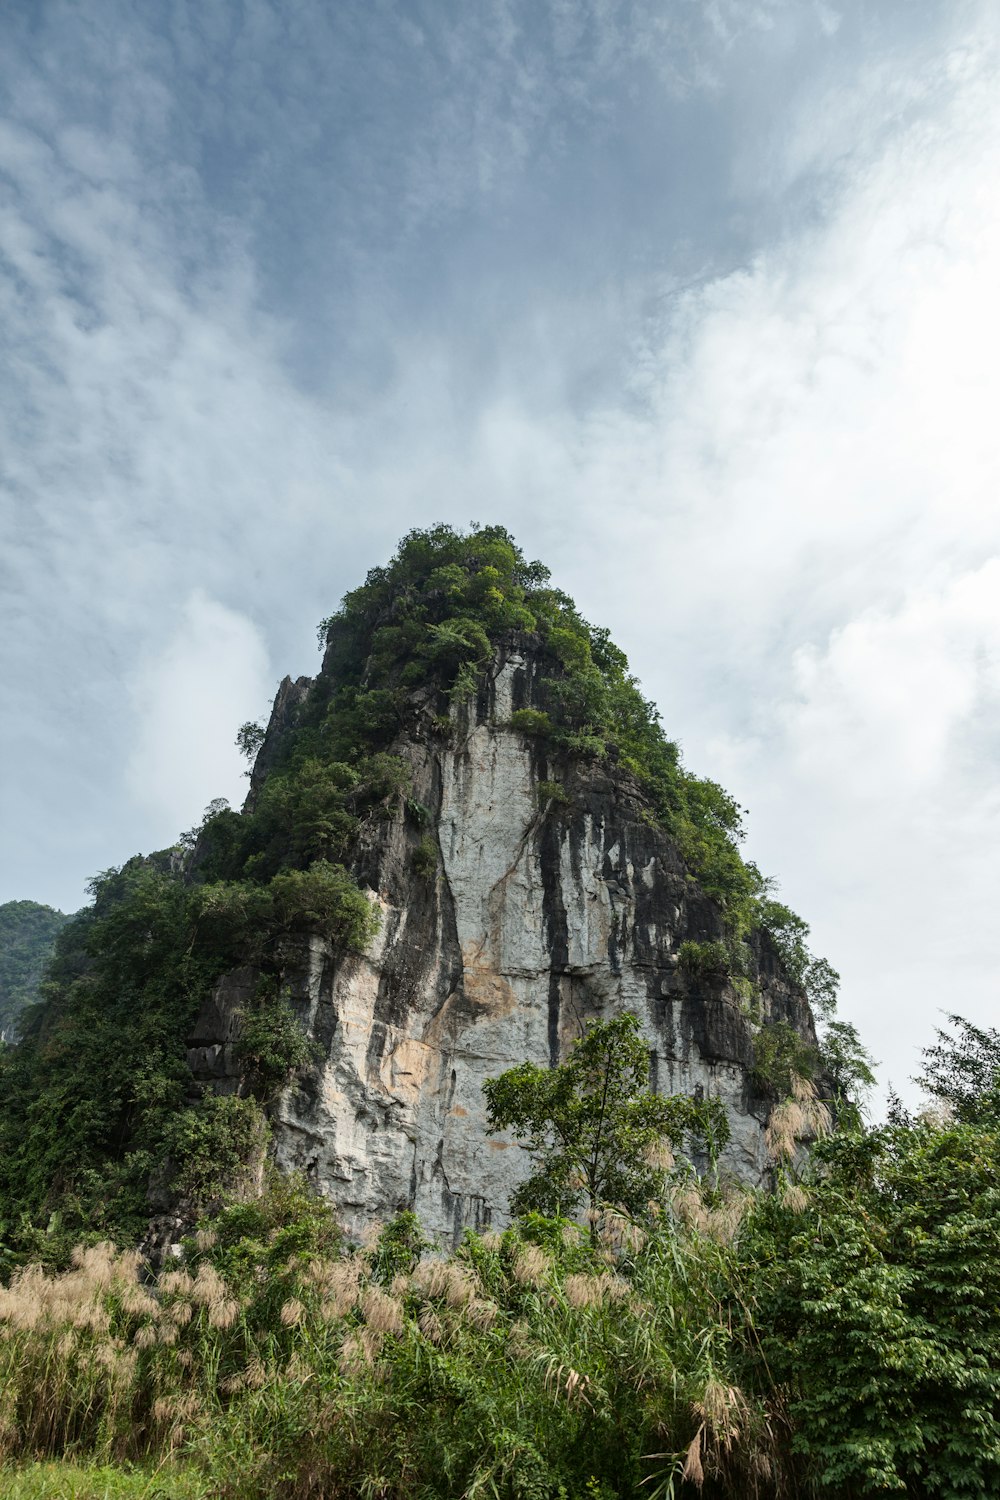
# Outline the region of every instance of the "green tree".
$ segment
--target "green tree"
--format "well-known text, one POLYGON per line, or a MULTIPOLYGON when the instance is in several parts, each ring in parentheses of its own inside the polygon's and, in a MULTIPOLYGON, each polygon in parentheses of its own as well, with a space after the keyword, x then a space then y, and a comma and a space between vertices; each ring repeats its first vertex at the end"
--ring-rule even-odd
POLYGON ((936 1044, 924 1050, 924 1070, 916 1080, 924 1090, 951 1110, 957 1120, 966 1123, 1000 1123, 1000 1031, 994 1028, 980 1028, 958 1015, 949 1015, 948 1020, 958 1034, 952 1035, 938 1028, 936 1044))
POLYGON ((827 1076, 832 1080, 839 1118, 842 1124, 859 1123, 868 1091, 875 1085, 874 1060, 863 1044, 853 1023, 832 1020, 827 1023, 821 1034, 819 1052, 820 1063, 827 1076))
POLYGON ((763 1391, 776 1379, 794 1430, 794 1445, 819 1493, 842 1498, 894 1494, 957 1500, 1000 1493, 1000 1134, 995 1127, 901 1118, 874 1131, 834 1135, 812 1148, 820 1169, 802 1203, 791 1206, 780 1196, 759 1196, 741 1237, 744 1279, 754 1310, 754 1327, 747 1334, 763 1391))
POLYGON ((276 994, 274 985, 265 980, 261 984, 252 1004, 244 1011, 240 1019, 237 1043, 237 1050, 245 1083, 256 1096, 267 1102, 285 1087, 294 1073, 303 1068, 311 1059, 314 1051, 285 994, 276 994))
POLYGON ((632 1013, 625 1013, 611 1020, 591 1022, 565 1062, 548 1070, 526 1062, 483 1084, 491 1133, 508 1130, 525 1145, 534 1163, 534 1173, 512 1194, 511 1209, 517 1213, 575 1214, 582 1205, 592 1212, 609 1205, 639 1216, 663 1193, 663 1166, 657 1162, 657 1149, 666 1139, 676 1148, 692 1142, 713 1157, 729 1137, 726 1117, 718 1100, 698 1101, 687 1096, 660 1096, 649 1090, 649 1054, 632 1013))
POLYGON ((238 749, 252 764, 266 737, 266 729, 259 723, 252 721, 246 721, 238 730, 235 742, 238 749))

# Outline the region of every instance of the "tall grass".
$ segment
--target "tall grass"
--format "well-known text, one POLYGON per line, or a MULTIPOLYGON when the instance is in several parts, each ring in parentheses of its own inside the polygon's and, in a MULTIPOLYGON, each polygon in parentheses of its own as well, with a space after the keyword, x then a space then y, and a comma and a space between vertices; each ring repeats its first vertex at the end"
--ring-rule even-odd
POLYGON ((0 1454, 7 1462, 84 1456, 98 1463, 156 1462, 174 1453, 195 1462, 220 1500, 453 1497, 534 1500, 543 1497, 708 1494, 774 1497, 786 1491, 776 1415, 767 1398, 741 1390, 733 1364, 732 1240, 744 1200, 681 1188, 650 1230, 611 1214, 598 1223, 597 1245, 572 1223, 535 1219, 501 1235, 469 1236, 455 1256, 418 1259, 391 1231, 369 1249, 327 1254, 292 1252, 280 1265, 224 1254, 204 1235, 183 1263, 144 1283, 138 1259, 106 1245, 80 1250, 63 1275, 28 1267, 0 1295, 0 1454))

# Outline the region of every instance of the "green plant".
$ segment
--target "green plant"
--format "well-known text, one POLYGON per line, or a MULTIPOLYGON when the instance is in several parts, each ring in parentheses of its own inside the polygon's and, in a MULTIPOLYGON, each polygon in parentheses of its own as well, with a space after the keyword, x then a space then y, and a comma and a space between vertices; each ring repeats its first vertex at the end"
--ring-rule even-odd
POLYGON ((822 1019, 829 1019, 836 1010, 839 976, 826 960, 812 955, 806 941, 810 932, 809 925, 782 903, 764 895, 758 906, 758 921, 770 936, 781 956, 784 967, 791 980, 803 988, 815 1014, 822 1019))
POLYGON ((252 762, 263 744, 266 737, 266 728, 260 724, 252 721, 246 721, 238 730, 235 743, 243 755, 252 762))
POLYGON ((523 708, 513 712, 510 721, 511 728, 525 735, 545 738, 551 734, 553 728, 551 720, 548 714, 540 710, 532 708, 523 708))
POLYGON ((728 977, 732 963, 731 951, 723 941, 697 941, 689 940, 682 943, 678 950, 678 959, 681 969, 690 977, 703 980, 722 980, 728 977))
POLYGON ((561 782, 543 780, 537 783, 536 792, 540 805, 544 806, 548 804, 561 805, 568 805, 569 798, 564 786, 561 782))
POLYGON ((391 1285, 397 1276, 409 1276, 418 1264, 424 1251, 432 1247, 421 1229, 417 1214, 407 1210, 399 1213, 382 1229, 369 1255, 369 1260, 373 1278, 386 1285, 391 1285))
POLYGON ((790 1212, 779 1200, 761 1198, 743 1233, 741 1251, 756 1310, 752 1363, 784 1386, 796 1446, 820 1495, 934 1495, 949 1500, 997 1493, 1000 1477, 1000 1141, 994 1128, 899 1121, 871 1132, 837 1135, 813 1148, 820 1167, 802 1203, 790 1212))
POLYGON ((0 1446, 6 1460, 68 1451, 117 1467, 107 1480, 128 1495, 128 1464, 154 1465, 183 1450, 216 1500, 302 1500, 324 1494, 382 1494, 388 1500, 496 1493, 508 1497, 641 1494, 697 1462, 722 1493, 754 1496, 759 1475, 780 1463, 765 1403, 736 1385, 729 1324, 719 1315, 718 1290, 734 1260, 721 1213, 691 1191, 643 1233, 616 1214, 597 1218, 597 1246, 571 1221, 533 1219, 500 1235, 467 1235, 456 1253, 419 1259, 423 1238, 411 1216, 400 1216, 370 1250, 344 1254, 314 1229, 322 1208, 296 1184, 289 1199, 232 1205, 187 1243, 187 1256, 150 1281, 139 1280, 137 1260, 105 1245, 78 1252, 68 1273, 49 1277, 31 1268, 0 1299, 0 1446), (685 1226, 697 1211, 705 1231, 685 1226))
POLYGON ((425 804, 413 798, 406 798, 406 812, 418 828, 426 828, 431 820, 431 811, 425 804))
POLYGON ((427 878, 436 873, 438 864, 438 849, 436 840, 432 837, 426 835, 420 842, 414 851, 412 858, 413 870, 418 877, 427 878))
POLYGON ((193 1468, 173 1463, 137 1468, 67 1462, 36 1462, 19 1469, 0 1470, 0 1483, 5 1500, 211 1500, 208 1481, 193 1468))
POLYGON ((974 1124, 995 1124, 1000 1122, 1000 1032, 995 1028, 981 1028, 953 1013, 947 1017, 956 1034, 937 1029, 937 1042, 923 1051, 923 1071, 917 1080, 927 1093, 951 1110, 959 1122, 974 1124))
POLYGON ((258 1097, 267 1100, 284 1087, 294 1073, 305 1067, 312 1060, 313 1050, 292 1009, 287 995, 277 994, 273 985, 262 980, 252 1005, 240 1016, 236 1050, 246 1083, 258 1097))
POLYGON ((844 1124, 853 1111, 854 1122, 859 1124, 861 1108, 866 1095, 876 1082, 873 1059, 861 1042, 856 1028, 852 1023, 830 1020, 821 1033, 818 1054, 820 1069, 832 1081, 835 1101, 844 1117, 844 1124))
POLYGON ((816 1073, 819 1061, 817 1051, 785 1020, 765 1022, 754 1035, 754 1083, 759 1090, 779 1100, 792 1095, 795 1078, 811 1080, 816 1073))
POLYGON ((612 1020, 590 1022, 565 1062, 547 1070, 526 1062, 483 1084, 491 1134, 507 1129, 524 1144, 534 1163, 534 1173, 512 1194, 511 1207, 517 1214, 532 1209, 546 1213, 573 1214, 582 1200, 588 1213, 608 1204, 640 1216, 663 1191, 663 1169, 655 1154, 665 1139, 679 1146, 692 1137, 717 1152, 728 1136, 724 1113, 716 1100, 699 1102, 685 1096, 658 1096, 649 1091, 649 1053, 639 1035, 637 1017, 627 1012, 612 1020))
POLYGON ((260 1105, 253 1098, 225 1095, 207 1094, 198 1104, 182 1110, 167 1122, 163 1131, 163 1143, 171 1170, 171 1186, 178 1196, 200 1212, 219 1202, 228 1194, 246 1195, 254 1189, 260 1177, 269 1131, 260 1105))
POLYGON ((269 1317, 277 1317, 274 1300, 280 1303, 289 1292, 288 1274, 305 1269, 314 1260, 323 1260, 339 1254, 344 1240, 330 1205, 309 1186, 302 1174, 281 1172, 271 1163, 265 1162, 258 1192, 249 1198, 225 1199, 221 1206, 200 1221, 197 1233, 184 1241, 188 1265, 195 1269, 205 1260, 252 1299, 256 1310, 252 1322, 262 1327, 269 1317))
POLYGON ((71 918, 51 908, 31 901, 12 901, 0 905, 0 1038, 13 1039, 20 1015, 40 1000, 40 987, 46 967, 53 953, 56 937, 71 918))

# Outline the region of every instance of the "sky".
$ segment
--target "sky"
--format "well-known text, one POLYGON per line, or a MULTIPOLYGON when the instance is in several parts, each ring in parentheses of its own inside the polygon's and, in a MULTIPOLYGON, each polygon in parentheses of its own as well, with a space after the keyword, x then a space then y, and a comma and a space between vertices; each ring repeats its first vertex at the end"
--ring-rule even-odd
POLYGON ((1000 843, 1000 11, 957 0, 307 0, 7 1, 0 15, 0 901, 29 898, 74 911, 92 874, 175 840, 216 796, 243 799, 237 726, 265 716, 279 679, 317 670, 316 626, 412 526, 500 522, 623 648, 692 770, 719 780, 749 809, 747 850, 812 926, 813 944, 842 974, 841 1006, 903 1096, 944 1012, 996 1023, 1000 843))

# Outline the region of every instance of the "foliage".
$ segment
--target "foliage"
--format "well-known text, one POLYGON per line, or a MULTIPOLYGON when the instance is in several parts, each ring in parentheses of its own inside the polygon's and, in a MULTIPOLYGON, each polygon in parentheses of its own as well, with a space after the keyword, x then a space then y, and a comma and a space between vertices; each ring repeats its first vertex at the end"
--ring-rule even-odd
POLYGON ((205 1477, 191 1468, 162 1462, 154 1466, 140 1468, 82 1464, 70 1462, 38 1462, 19 1469, 0 1470, 0 1484, 5 1500, 212 1500, 205 1477))
POLYGON ((425 1251, 432 1248, 431 1242, 424 1235, 417 1215, 410 1210, 400 1212, 380 1233, 368 1257, 373 1279, 385 1285, 391 1286, 397 1276, 408 1276, 414 1271, 425 1251))
POLYGON ((721 979, 728 977, 733 961, 729 945, 720 941, 701 941, 687 940, 680 945, 677 956, 680 966, 689 977, 706 980, 721 979))
POLYGON ((523 708, 513 712, 510 719, 511 728, 528 736, 546 737, 552 733, 553 725, 549 715, 543 711, 531 708, 523 708))
POLYGON ((822 1030, 819 1049, 819 1065, 823 1072, 832 1082, 834 1099, 845 1123, 852 1117, 855 1124, 860 1123, 859 1109, 867 1093, 876 1083, 871 1055, 861 1042, 857 1029, 852 1023, 830 1020, 822 1030))
POLYGON ((761 1198, 744 1234, 745 1279, 755 1303, 754 1363, 762 1357, 768 1371, 786 1390, 796 1443, 820 1492, 836 1496, 933 1495, 949 1500, 996 1493, 1000 1487, 1000 1136, 998 1129, 917 1121, 883 1127, 866 1134, 834 1136, 814 1149, 822 1168, 810 1188, 805 1208, 791 1213, 776 1199, 761 1198))
POLYGON ((266 737, 266 729, 261 724, 251 721, 246 721, 238 730, 235 743, 242 754, 252 761, 256 756, 266 737))
POLYGON ((793 982, 804 989, 815 1015, 822 1019, 829 1019, 835 1011, 840 977, 825 959, 815 958, 810 952, 806 941, 810 933, 809 925, 782 903, 766 896, 759 903, 758 920, 768 933, 779 952, 786 972, 793 982))
POLYGON ((227 1192, 245 1196, 254 1190, 260 1173, 269 1132, 262 1110, 254 1098, 208 1093, 194 1106, 183 1109, 166 1122, 163 1132, 163 1144, 171 1171, 171 1186, 178 1196, 197 1211, 204 1211, 213 1205, 217 1206, 227 1192))
POLYGON ((639 1216, 664 1192, 664 1166, 656 1151, 665 1140, 678 1147, 693 1138, 700 1147, 718 1152, 729 1134, 719 1101, 698 1102, 686 1096, 659 1096, 649 1090, 649 1054, 639 1035, 637 1017, 627 1012, 611 1020, 590 1022, 565 1063, 547 1069, 525 1062, 483 1085, 491 1134, 507 1129, 524 1144, 535 1165, 534 1173, 515 1191, 510 1204, 516 1212, 575 1214, 582 1199, 589 1215, 608 1205, 639 1216))
POLYGON ((31 901, 12 901, 0 905, 0 1040, 12 1040, 18 1018, 25 1009, 39 1001, 39 988, 45 968, 52 954, 56 937, 70 918, 50 907, 31 901))
MULTIPOLYGON (((479 691, 488 704, 488 675, 496 650, 529 641, 542 669, 531 706, 515 709, 511 723, 536 740, 547 764, 537 769, 546 804, 571 795, 574 762, 601 756, 642 793, 647 814, 668 830, 714 909, 730 981, 739 985, 753 969, 747 940, 767 901, 768 883, 739 854, 743 811, 718 785, 687 773, 609 634, 588 624, 539 563, 529 562, 503 527, 474 528, 468 535, 440 526, 408 533, 387 566, 374 569, 323 625, 324 664, 313 686, 268 743, 268 763, 240 813, 218 799, 176 848, 106 873, 93 884, 94 904, 65 927, 40 1007, 15 1055, 0 1056, 0 1236, 15 1257, 39 1253, 39 1235, 56 1262, 76 1235, 109 1234, 125 1242, 141 1233, 149 1172, 163 1170, 169 1122, 182 1110, 189 1080, 183 1054, 190 1027, 219 975, 240 964, 254 964, 271 987, 280 986, 284 939, 296 933, 321 933, 337 950, 363 950, 375 931, 378 906, 365 898, 349 870, 373 823, 392 815, 403 818, 415 874, 434 875, 439 856, 396 741, 421 723, 430 734, 449 733, 456 705, 479 691)), ((248 1085, 269 1097, 307 1059, 282 1009, 264 1007, 244 1018, 243 1048, 248 1085)), ((818 994, 829 979, 804 948, 805 926, 770 902, 768 922, 799 968, 794 974, 818 994)), ((247 722, 237 740, 251 759, 263 745, 263 726, 247 722)))
POLYGON ((438 864, 438 847, 435 839, 428 835, 421 840, 414 851, 412 861, 414 873, 420 877, 425 878, 432 876, 436 873, 438 864))
POLYGON ((810 1057, 792 1037, 772 1034, 759 1036, 755 1042, 757 1078, 782 1092, 786 1086, 789 1066, 802 1076, 812 1077, 818 1067, 832 1084, 833 1096, 845 1124, 851 1119, 857 1124, 866 1094, 875 1085, 874 1060, 861 1041, 854 1024, 835 1019, 840 976, 825 959, 815 957, 808 948, 809 925, 785 905, 773 899, 767 892, 758 904, 759 921, 777 948, 787 976, 804 990, 818 1024, 819 1047, 810 1057))
MULTIPOLYGON (((264 963, 275 940, 295 930, 321 931, 341 946, 363 946, 374 930, 376 913, 344 869, 319 860, 303 870, 282 870, 264 884, 247 881, 188 883, 164 859, 152 857, 105 873, 91 884, 94 903, 61 931, 45 991, 47 998, 19 1047, 0 1057, 4 1106, 0 1115, 0 1234, 9 1254, 38 1253, 37 1232, 49 1223, 60 1227, 50 1247, 57 1261, 81 1232, 110 1234, 126 1242, 140 1236, 148 1213, 146 1194, 150 1171, 161 1173, 180 1119, 191 1128, 192 1147, 199 1130, 209 1130, 211 1111, 177 1116, 190 1083, 185 1041, 206 994, 221 973, 252 956, 264 963)), ((277 1065, 282 1049, 289 1066, 297 1066, 294 1037, 271 1038, 271 1057, 258 1056, 265 1070, 277 1065)))
POLYGON ((259 985, 254 1001, 240 1017, 236 1049, 245 1083, 257 1097, 267 1100, 286 1086, 292 1075, 312 1061, 313 1050, 285 995, 275 993, 275 987, 265 979, 259 985))
POLYGON ((732 1484, 741 1496, 761 1494, 760 1475, 779 1462, 766 1403, 737 1390, 730 1369, 728 1332, 718 1315, 717 1282, 733 1255, 727 1244, 733 1221, 703 1207, 701 1230, 679 1228, 692 1206, 678 1201, 676 1218, 665 1215, 647 1236, 619 1217, 600 1221, 596 1247, 570 1221, 551 1221, 537 1234, 469 1235, 453 1256, 419 1259, 419 1232, 410 1219, 396 1221, 369 1252, 271 1245, 284 1229, 256 1227, 250 1241, 231 1236, 250 1205, 229 1211, 224 1231, 199 1232, 188 1259, 143 1285, 135 1261, 104 1245, 81 1252, 62 1277, 27 1270, 0 1299, 0 1453, 10 1459, 77 1452, 98 1462, 149 1463, 180 1451, 204 1471, 208 1492, 224 1500, 304 1500, 321 1495, 378 1494, 389 1500, 492 1494, 509 1500, 664 1493, 686 1468, 732 1484))
POLYGON ((567 595, 550 586, 548 569, 527 560, 503 527, 474 528, 469 535, 438 525, 406 535, 389 565, 371 570, 364 585, 346 595, 340 610, 323 623, 324 667, 284 752, 290 764, 311 745, 352 764, 386 747, 414 715, 414 689, 436 692, 441 702, 468 697, 480 683, 497 644, 512 633, 532 635, 547 667, 534 706, 516 708, 510 726, 543 741, 551 754, 568 758, 606 757, 637 778, 656 815, 677 840, 694 875, 721 906, 732 931, 741 938, 753 924, 762 884, 757 871, 739 857, 742 810, 717 783, 694 777, 682 767, 676 745, 664 738, 654 706, 642 696, 624 655, 605 631, 588 625, 567 595))
POLYGON ((317 1500, 318 1495, 372 1495, 388 1500, 492 1495, 500 1500, 707 1496, 720 1500, 852 1500, 896 1494, 964 1500, 1000 1490, 1000 1132, 987 1069, 965 1098, 974 1120, 895 1116, 886 1126, 836 1133, 818 1144, 802 1181, 782 1166, 776 1191, 740 1189, 674 1175, 657 1213, 597 1212, 591 1235, 570 1220, 531 1211, 503 1234, 467 1234, 453 1253, 430 1252, 413 1214, 400 1214, 367 1250, 344 1246, 327 1207, 298 1180, 269 1174, 260 1198, 228 1204, 185 1243, 184 1258, 151 1280, 137 1259, 105 1245, 81 1247, 62 1275, 27 1267, 0 1294, 0 1462, 84 1457, 108 1469, 108 1492, 128 1497, 133 1462, 221 1500, 317 1500))
POLYGON ((251 1322, 262 1327, 274 1312, 274 1300, 283 1301, 288 1290, 284 1278, 301 1270, 314 1258, 338 1254, 344 1239, 328 1203, 311 1191, 301 1174, 280 1172, 270 1163, 265 1164, 259 1189, 252 1197, 227 1200, 200 1223, 197 1233, 185 1242, 188 1261, 194 1269, 206 1262, 227 1279, 241 1286, 246 1297, 254 1287, 251 1322))
POLYGON ((971 1124, 1000 1122, 1000 1032, 995 1028, 981 1028, 957 1015, 948 1015, 948 1021, 955 1031, 954 1035, 940 1029, 936 1030, 937 1042, 925 1050, 923 1072, 917 1080, 928 1093, 947 1107, 959 1122, 971 1124))
POLYGON ((231 959, 230 951, 201 941, 185 885, 149 861, 137 860, 92 882, 94 903, 61 931, 45 988, 47 999, 20 1046, 0 1060, 4 1102, 0 1118, 0 1203, 4 1217, 0 1235, 14 1249, 28 1230, 58 1214, 64 1237, 85 1229, 128 1238, 139 1233, 146 1216, 146 1181, 162 1144, 166 1122, 180 1106, 188 1079, 183 1043, 205 990, 231 959))
POLYGON ((792 1095, 795 1078, 812 1080, 816 1072, 819 1060, 816 1049, 810 1046, 788 1022, 779 1020, 763 1024, 756 1033, 754 1039, 754 1083, 760 1091, 779 1100, 792 1095))

